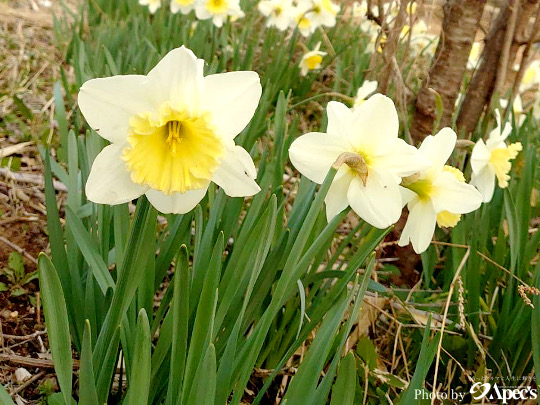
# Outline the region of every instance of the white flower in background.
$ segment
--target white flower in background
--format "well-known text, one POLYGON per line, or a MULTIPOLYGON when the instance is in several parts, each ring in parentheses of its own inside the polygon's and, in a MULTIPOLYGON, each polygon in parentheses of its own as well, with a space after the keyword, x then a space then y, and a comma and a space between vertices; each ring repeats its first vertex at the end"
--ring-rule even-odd
POLYGON ((325 199, 327 217, 329 221, 336 215, 349 206, 365 221, 378 228, 385 228, 398 221, 402 210, 400 187, 401 177, 407 176, 429 167, 429 162, 420 156, 417 149, 398 138, 399 124, 398 115, 392 100, 382 94, 375 94, 360 106, 352 110, 341 103, 333 101, 327 105, 328 122, 327 133, 312 132, 301 136, 293 142, 289 150, 290 160, 298 171, 316 183, 322 183, 328 171, 338 158, 346 157, 345 164, 340 166, 325 199))
POLYGON ((453 227, 459 222, 461 215, 478 209, 482 202, 482 197, 475 187, 466 183, 462 172, 458 169, 445 164, 455 147, 457 138, 455 132, 449 128, 444 128, 436 135, 426 137, 419 148, 419 153, 432 163, 431 167, 402 180, 402 189, 403 202, 408 204, 409 215, 398 244, 403 247, 411 242, 416 253, 421 253, 428 248, 433 236, 436 224, 442 227, 453 227))
POLYGON ((422 20, 417 20, 414 24, 411 31, 409 26, 405 25, 402 29, 401 36, 402 40, 407 40, 410 32, 410 41, 411 49, 415 55, 426 53, 429 55, 434 55, 437 44, 437 36, 430 33, 427 24, 422 20))
POLYGON ((228 196, 239 197, 253 195, 260 190, 255 181, 256 169, 248 152, 234 143, 235 136, 243 130, 252 118, 261 94, 259 76, 254 72, 233 72, 203 76, 204 62, 183 46, 169 52, 147 75, 124 75, 90 80, 82 85, 78 99, 79 106, 89 125, 101 136, 111 142, 95 159, 86 185, 86 196, 93 202, 112 205, 124 203, 145 194, 151 204, 163 213, 185 213, 194 208, 205 195, 210 182, 216 183, 228 196))
POLYGON ((497 127, 490 132, 488 140, 485 143, 481 138, 474 146, 471 157, 471 162, 472 172, 471 183, 479 190, 482 195, 484 203, 491 201, 494 191, 496 178, 500 188, 506 188, 510 179, 509 172, 511 168, 511 161, 517 157, 518 152, 522 150, 522 144, 518 142, 508 145, 504 142, 512 131, 512 127, 508 121, 502 129, 501 120, 499 111, 495 109, 497 127))
POLYGON ((275 26, 278 30, 284 31, 288 28, 291 23, 291 17, 293 8, 291 0, 263 0, 258 3, 258 8, 261 13, 266 17, 268 17, 266 24, 267 27, 275 26))
POLYGON ((299 65, 301 70, 301 75, 304 76, 311 70, 319 69, 321 65, 323 57, 328 54, 319 50, 322 43, 318 42, 314 50, 310 51, 303 55, 299 65))
POLYGON ((365 1, 360 2, 356 1, 353 3, 352 10, 352 14, 353 18, 364 18, 366 15, 368 11, 367 3, 363 2, 365 1))
POLYGON ((340 10, 340 6, 335 4, 330 0, 311 0, 311 5, 309 6, 309 10, 306 14, 306 17, 316 26, 320 26, 333 27, 336 23, 336 16, 340 10))
POLYGON ((171 0, 170 4, 170 8, 171 12, 175 14, 179 12, 179 11, 183 14, 189 14, 195 7, 195 0, 171 0))
POLYGON ((540 96, 537 96, 532 108, 533 114, 533 116, 536 118, 534 119, 540 120, 540 96))
POLYGON ((148 6, 150 13, 153 14, 160 8, 161 4, 161 0, 139 0, 139 4, 144 6, 148 6))
POLYGON ((373 93, 377 90, 378 82, 376 81, 372 81, 366 80, 357 91, 357 94, 354 101, 354 108, 358 107, 373 93))
POLYGON ((528 66, 524 73, 522 80, 520 84, 520 93, 531 89, 537 88, 540 84, 540 60, 535 60, 528 66))
POLYGON ((476 69, 481 57, 483 49, 483 42, 474 42, 472 45, 469 55, 467 63, 467 69, 472 70, 476 69))
POLYGON ((244 17, 244 12, 241 10, 239 0, 201 0, 196 3, 195 7, 196 17, 201 20, 209 19, 211 18, 214 25, 220 28, 229 16, 233 20, 244 17))
MULTIPOLYGON (((514 117, 515 123, 519 129, 526 119, 526 113, 523 108, 521 97, 518 93, 514 98, 512 106, 512 110, 514 117)), ((503 109, 506 109, 508 105, 508 100, 504 99, 500 99, 500 104, 503 109)))
POLYGON ((308 12, 310 8, 310 4, 304 1, 299 3, 292 9, 291 14, 292 15, 291 22, 291 28, 298 28, 299 32, 303 37, 307 37, 314 33, 318 26, 311 19, 308 12))

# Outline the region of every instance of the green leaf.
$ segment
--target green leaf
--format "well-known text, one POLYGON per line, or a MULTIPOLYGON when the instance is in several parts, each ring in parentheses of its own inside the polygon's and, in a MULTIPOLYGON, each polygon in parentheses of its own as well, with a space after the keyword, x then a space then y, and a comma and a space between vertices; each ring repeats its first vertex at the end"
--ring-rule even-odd
POLYGON ((14 405, 14 403, 6 390, 2 384, 0 384, 0 402, 4 405, 14 405))
POLYGON ((172 306, 173 316, 173 323, 171 357, 168 389, 167 396, 167 404, 174 404, 176 399, 180 397, 182 381, 184 376, 188 336, 189 310, 189 281, 188 252, 187 248, 184 244, 180 249, 173 283, 174 281, 173 302, 172 306))
POLYGON ((90 323, 87 319, 85 322, 85 328, 83 338, 83 342, 79 375, 79 405, 99 405, 95 382, 92 358, 91 327, 90 323))
POLYGON ((194 378, 191 393, 188 398, 187 405, 214 405, 216 385, 216 355, 214 345, 210 344, 206 351, 204 359, 198 368, 194 378))
POLYGON ((354 401, 357 380, 356 365, 356 360, 353 353, 350 352, 341 360, 338 373, 337 378, 332 391, 331 405, 353 405, 354 401))
POLYGON ((18 252, 14 251, 9 254, 8 261, 8 263, 9 267, 13 270, 16 278, 18 281, 23 276, 25 272, 24 263, 22 255, 18 252))
POLYGON ((45 254, 41 253, 38 258, 38 262, 40 286, 40 290, 43 296, 43 305, 45 318, 54 367, 61 390, 64 398, 65 404, 71 404, 72 380, 72 372, 73 366, 69 325, 66 305, 62 288, 57 272, 50 260, 45 254))
POLYGON ((149 321, 145 310, 141 309, 138 316, 136 337, 135 346, 135 356, 133 362, 132 378, 129 382, 129 392, 128 397, 130 405, 144 405, 148 404, 148 399, 150 387, 151 367, 151 341, 149 321))
POLYGON ((359 337, 356 347, 356 352, 362 359, 366 364, 370 370, 374 370, 377 366, 377 353, 372 341, 367 337, 359 337))
POLYGON ((1 282, 0 283, 0 292, 8 291, 9 289, 6 285, 5 283, 1 282))

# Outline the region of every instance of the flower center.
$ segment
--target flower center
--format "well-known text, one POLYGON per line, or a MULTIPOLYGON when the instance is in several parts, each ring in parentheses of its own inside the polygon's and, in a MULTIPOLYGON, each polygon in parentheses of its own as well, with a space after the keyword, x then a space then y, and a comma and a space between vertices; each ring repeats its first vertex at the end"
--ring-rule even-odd
POLYGON ((214 13, 214 14, 227 12, 226 11, 228 7, 228 1, 226 0, 208 0, 206 6, 209 12, 214 13))
POLYGON ((510 160, 515 159, 517 156, 518 152, 522 150, 522 146, 520 142, 515 143, 511 144, 504 148, 500 148, 494 149, 491 153, 490 162, 493 166, 496 176, 498 180, 498 184, 500 188, 504 188, 508 186, 508 180, 510 180, 510 176, 508 174, 511 168, 510 160))
POLYGON ((298 21, 298 25, 299 29, 306 29, 310 28, 311 24, 311 22, 308 18, 304 17, 300 17, 298 21))
POLYGON ((309 56, 305 61, 310 71, 315 69, 321 64, 322 60, 322 56, 317 54, 315 55, 309 56))
POLYGON ((129 145, 123 152, 123 158, 134 182, 147 185, 169 195, 175 192, 183 193, 189 190, 204 188, 210 182, 213 173, 219 165, 219 159, 224 152, 224 146, 221 139, 217 136, 214 129, 210 123, 208 113, 200 115, 192 115, 185 111, 176 111, 166 104, 160 110, 158 120, 153 120, 149 113, 141 114, 132 117, 130 121, 130 132, 127 138, 129 145))
POLYGON ((405 186, 412 191, 416 193, 421 201, 426 201, 430 199, 433 192, 433 187, 431 179, 420 179, 405 186))

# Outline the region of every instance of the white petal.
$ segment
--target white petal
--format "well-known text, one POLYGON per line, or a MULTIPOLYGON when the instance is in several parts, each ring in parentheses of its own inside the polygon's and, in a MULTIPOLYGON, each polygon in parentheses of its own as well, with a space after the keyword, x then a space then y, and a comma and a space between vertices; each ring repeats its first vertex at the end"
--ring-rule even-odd
POLYGON ((399 188, 402 200, 402 206, 403 208, 406 204, 413 203, 415 199, 418 199, 418 195, 416 193, 409 189, 401 186, 399 186, 399 188))
POLYGON ((341 137, 346 139, 349 131, 349 126, 351 119, 352 115, 352 111, 345 105, 339 102, 334 101, 330 101, 327 106, 327 116, 328 118, 327 133, 336 136, 341 137))
POLYGON ((350 184, 355 177, 350 168, 343 164, 338 171, 331 185, 325 198, 326 210, 326 215, 328 222, 329 222, 338 214, 349 206, 347 195, 350 184))
POLYGON ((491 156, 491 151, 487 147, 483 140, 481 138, 473 148, 471 156, 471 166, 473 173, 479 173, 488 163, 491 156))
POLYGON ((204 60, 197 58, 192 51, 183 46, 172 50, 148 73, 148 78, 161 96, 163 100, 170 102, 172 107, 178 109, 186 109, 193 113, 198 113, 203 86, 203 72, 204 60))
POLYGON ((466 214, 479 208, 482 202, 482 197, 476 188, 469 184, 458 181, 450 172, 443 172, 433 184, 434 190, 432 198, 433 205, 436 212, 447 211, 457 214, 466 214))
POLYGON ((410 242, 412 243, 414 251, 419 254, 423 252, 428 248, 434 234, 436 222, 436 213, 432 206, 430 201, 423 202, 419 201, 414 204, 409 206, 409 213, 407 222, 402 232, 399 242, 398 241, 399 246, 406 246, 410 242))
POLYGON ((151 90, 146 76, 138 75, 123 75, 89 80, 82 85, 78 97, 78 105, 88 124, 101 136, 111 142, 125 142, 128 134, 129 120, 134 114, 156 110, 158 107, 148 95, 151 90))
POLYGON ((393 176, 382 171, 378 172, 373 170, 369 173, 365 187, 359 177, 355 177, 352 181, 348 191, 348 201, 352 209, 364 220, 374 226, 381 229, 388 227, 397 221, 401 215, 402 203, 399 188, 393 176))
POLYGON ((212 181, 221 187, 229 197, 242 197, 254 195, 260 191, 260 188, 255 181, 257 173, 252 158, 246 150, 236 144, 233 148, 227 148, 225 154, 221 159, 221 163, 219 167, 213 175, 212 181))
POLYGON ((473 172, 471 179, 471 184, 476 187, 482 196, 483 202, 490 202, 493 196, 495 185, 496 176, 494 171, 491 165, 487 165, 478 172, 476 173, 473 172))
POLYGON ((183 214, 192 210, 204 197, 207 191, 207 187, 202 189, 192 190, 182 193, 174 193, 171 195, 167 195, 158 190, 150 189, 145 194, 151 204, 159 211, 165 214, 173 213, 174 214, 183 214))
POLYGON ((349 151, 349 144, 342 138, 328 134, 313 132, 301 136, 292 143, 289 149, 289 156, 292 163, 298 171, 311 180, 319 184, 323 182, 325 177, 332 165, 341 153, 349 151))
POLYGON ((442 129, 434 136, 430 136, 426 137, 419 148, 419 152, 433 164, 433 169, 435 172, 439 172, 445 164, 454 150, 457 138, 455 132, 450 128, 447 127, 442 129))
POLYGON ((261 96, 262 90, 259 77, 256 72, 246 71, 247 72, 239 71, 211 75, 204 77, 204 87, 202 108, 212 113, 213 121, 221 135, 228 137, 232 139, 244 129, 252 118, 257 107, 261 96))
POLYGON ((371 153, 383 152, 386 147, 386 141, 397 138, 399 129, 399 122, 397 112, 393 102, 391 99, 381 94, 375 94, 359 106, 354 109, 349 132, 349 140, 356 148, 365 149, 371 153))
POLYGON ((377 155, 372 158, 372 166, 378 168, 383 168, 390 171, 397 176, 405 177, 426 169, 431 166, 431 162, 427 159, 414 147, 408 144, 403 139, 396 138, 386 142, 386 148, 377 155))
POLYGON ((89 200, 96 203, 113 205, 120 204, 133 200, 143 194, 148 190, 147 186, 134 183, 130 178, 130 174, 121 158, 123 148, 126 146, 122 144, 113 144, 106 147, 98 154, 93 163, 86 185, 86 195, 89 200))

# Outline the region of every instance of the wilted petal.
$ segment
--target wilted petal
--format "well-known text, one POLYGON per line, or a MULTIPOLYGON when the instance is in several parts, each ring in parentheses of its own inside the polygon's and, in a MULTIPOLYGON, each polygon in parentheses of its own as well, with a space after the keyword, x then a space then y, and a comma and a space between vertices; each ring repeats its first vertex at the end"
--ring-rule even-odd
POLYGON ((148 186, 137 184, 132 181, 124 163, 121 157, 124 145, 120 144, 113 144, 106 147, 98 154, 93 163, 89 177, 86 184, 86 195, 89 200, 96 203, 113 205, 125 203, 137 198, 148 190, 148 186))
POLYGON ((248 71, 238 71, 211 75, 204 77, 203 108, 211 112, 214 124, 217 128, 219 134, 228 137, 232 139, 244 129, 252 118, 258 105, 261 96, 262 90, 259 77, 256 72, 248 71))
POLYGON ((225 154, 221 159, 221 163, 213 176, 212 181, 221 187, 229 197, 242 197, 254 195, 260 191, 260 188, 255 181, 257 173, 252 159, 248 152, 240 146, 237 145, 232 148, 227 148, 225 154))
POLYGON ((323 182, 326 175, 335 161, 341 153, 348 151, 348 143, 342 138, 328 134, 313 132, 301 136, 294 141, 291 145, 289 151, 290 160, 299 172, 313 181, 319 184, 323 182))
POLYGON ((165 214, 173 213, 174 214, 183 214, 192 210, 204 197, 207 191, 207 187, 203 189, 192 190, 182 193, 176 192, 171 195, 167 195, 158 190, 150 189, 145 194, 151 204, 159 211, 165 214))
POLYGON ((372 170, 367 177, 366 186, 363 185, 362 181, 359 177, 355 177, 352 181, 348 191, 348 202, 352 209, 364 220, 374 226, 381 229, 385 228, 396 222, 400 218, 402 207, 401 196, 398 185, 392 175, 381 171, 379 172, 372 170))

